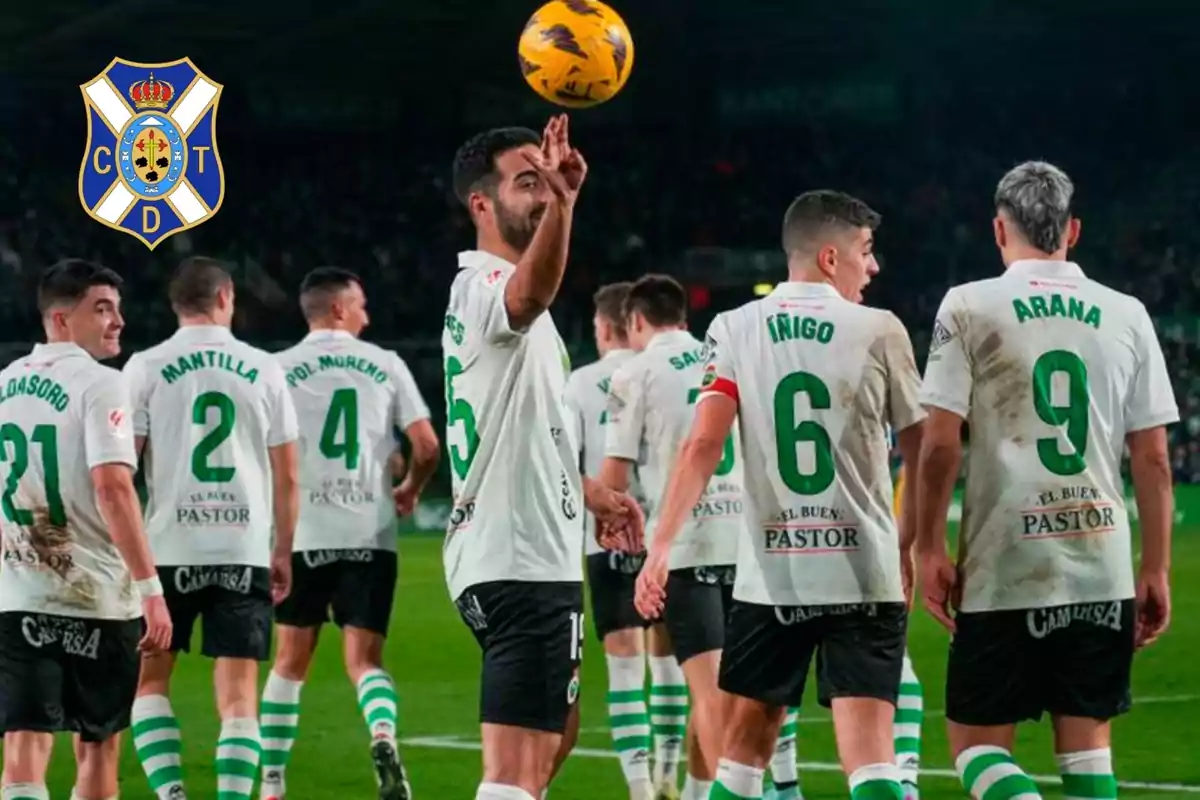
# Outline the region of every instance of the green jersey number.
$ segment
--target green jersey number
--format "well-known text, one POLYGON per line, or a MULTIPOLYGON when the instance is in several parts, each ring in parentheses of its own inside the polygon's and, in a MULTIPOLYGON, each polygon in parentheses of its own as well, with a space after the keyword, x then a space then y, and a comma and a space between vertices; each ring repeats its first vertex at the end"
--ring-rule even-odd
POLYGON ((823 492, 834 482, 835 474, 831 442, 828 431, 814 420, 796 421, 796 397, 801 394, 808 395, 810 406, 814 411, 831 409, 831 398, 828 386, 818 377, 808 372, 795 372, 784 377, 776 387, 773 400, 776 431, 777 459, 781 478, 789 489, 800 495, 815 495, 823 492), (814 468, 812 472, 800 472, 797 450, 800 443, 811 443, 814 448, 814 468))
POLYGON ((196 480, 206 483, 226 483, 234 478, 236 471, 235 466, 213 466, 208 462, 212 454, 233 433, 236 417, 236 406, 229 396, 221 392, 210 391, 201 394, 195 398, 192 409, 192 422, 197 425, 206 426, 209 420, 209 411, 216 410, 217 423, 194 448, 191 460, 191 470, 196 480))
MULTIPOLYGON (((719 477, 728 475, 733 470, 735 463, 734 443, 732 432, 725 439, 722 457, 716 468, 714 475, 719 477)), ((701 390, 698 388, 691 388, 688 394, 688 405, 696 404, 701 390)))
POLYGON ((343 459, 347 470, 356 470, 359 462, 360 448, 358 425, 358 401, 356 388, 341 388, 333 392, 329 409, 325 419, 319 445, 321 454, 328 459, 343 459))
POLYGON ((455 444, 448 447, 451 458, 452 469, 460 480, 465 480, 479 445, 479 438, 477 430, 476 416, 473 408, 468 401, 455 398, 453 388, 453 379, 464 372, 464 368, 460 360, 454 356, 449 356, 446 360, 445 374, 446 384, 446 399, 448 411, 447 426, 453 426, 461 421, 466 441, 465 456, 455 444))
POLYGON ((55 425, 43 424, 33 427, 31 436, 27 437, 24 431, 14 423, 8 422, 0 426, 0 460, 9 463, 10 467, 0 502, 4 516, 8 521, 21 526, 31 526, 35 524, 34 512, 16 507, 13 498, 29 465, 29 442, 39 445, 41 450, 44 490, 49 524, 62 527, 68 524, 60 491, 60 478, 57 447, 57 429, 55 425), (11 458, 9 451, 11 444, 11 458))
POLYGON ((1045 353, 1036 360, 1032 373, 1033 400, 1036 413, 1044 423, 1057 427, 1066 426, 1066 436, 1074 452, 1061 453, 1058 436, 1037 439, 1037 450, 1040 461, 1052 473, 1062 476, 1072 476, 1082 472, 1086 469, 1085 455, 1089 436, 1090 416, 1090 401, 1086 364, 1075 354, 1061 349, 1045 353), (1054 405, 1052 398, 1052 385, 1055 374, 1065 374, 1067 381, 1067 401, 1065 405, 1054 405))

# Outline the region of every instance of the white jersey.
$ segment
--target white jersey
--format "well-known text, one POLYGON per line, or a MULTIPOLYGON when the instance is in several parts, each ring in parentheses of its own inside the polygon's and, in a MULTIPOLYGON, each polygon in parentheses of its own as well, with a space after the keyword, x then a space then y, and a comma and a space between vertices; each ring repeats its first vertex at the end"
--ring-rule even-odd
POLYGON ((898 530, 893 515, 888 430, 903 431, 925 417, 918 401, 920 382, 907 332, 893 313, 848 302, 827 284, 784 282, 766 297, 717 316, 709 330, 704 396, 719 392, 739 401, 739 435, 745 448, 746 504, 744 531, 740 537, 734 597, 745 602, 782 607, 903 601, 898 530))
POLYGON ((100 364, 73 342, 36 346, 30 355, 17 360, 0 372, 0 471, 5 481, 2 505, 3 568, 0 577, 0 611, 34 612, 94 619, 129 620, 140 616, 140 600, 126 566, 116 548, 96 502, 91 469, 108 463, 137 468, 128 385, 119 372, 100 364))
MULTIPOLYGON (((608 397, 612 376, 616 369, 636 354, 632 349, 611 350, 599 360, 575 370, 569 377, 567 387, 567 402, 575 420, 580 446, 581 468, 584 474, 594 478, 598 477, 605 457, 606 431, 608 416, 608 397)), ((585 508, 583 525, 585 556, 605 552, 596 541, 596 521, 593 513, 585 508)), ((634 497, 640 495, 635 476, 631 476, 629 492, 634 497)))
POLYGON ((389 460, 397 446, 395 430, 403 431, 417 421, 429 418, 429 412, 404 361, 396 354, 341 331, 310 332, 299 344, 277 355, 294 403, 300 431, 300 514, 293 548, 297 552, 328 549, 361 549, 396 550, 396 517, 389 460))
POLYGON ((222 326, 187 326, 179 329, 169 340, 131 357, 125 367, 133 396, 135 434, 146 437, 147 533, 157 564, 167 566, 246 565, 256 567, 269 567, 273 522, 272 481, 268 449, 297 440, 297 418, 281 369, 273 356, 238 340, 222 326))
POLYGON ((1125 600, 1134 597, 1131 540, 1120 468, 1126 434, 1179 420, 1165 361, 1149 316, 1139 301, 1088 279, 1075 263, 1023 261, 1012 264, 1003 276, 954 287, 947 293, 938 312, 922 394, 923 403, 961 415, 969 424, 970 437, 959 560, 963 583, 963 612, 1050 607, 1067 604, 1125 600))
MULTIPOLYGON (((656 333, 644 349, 619 368, 612 378, 605 455, 638 463, 642 487, 648 499, 647 544, 649 548, 671 472, 680 449, 691 428, 704 370, 704 345, 685 330, 656 333)), ((742 468, 739 443, 731 434, 712 479, 672 545, 668 568, 673 570, 701 566, 732 565, 736 559, 743 504, 742 468)))
POLYGON ((454 502, 444 547, 444 563, 448 589, 455 600, 468 587, 488 581, 582 582, 581 487, 575 426, 563 398, 570 367, 567 351, 548 311, 539 316, 525 331, 512 329, 503 296, 515 265, 479 250, 459 254, 460 270, 452 286, 442 339, 445 362, 447 410, 447 442, 453 481, 454 502))

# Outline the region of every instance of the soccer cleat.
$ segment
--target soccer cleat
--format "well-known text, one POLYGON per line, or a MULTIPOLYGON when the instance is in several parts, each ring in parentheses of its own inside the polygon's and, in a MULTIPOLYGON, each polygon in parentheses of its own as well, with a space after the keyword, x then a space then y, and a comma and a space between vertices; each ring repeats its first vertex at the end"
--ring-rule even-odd
POLYGON ((655 800, 680 800, 680 793, 678 788, 672 781, 665 781, 658 786, 654 796, 655 800))
POLYGON ((385 740, 379 740, 372 747, 372 758, 375 766, 377 779, 379 786, 379 800, 412 800, 412 791, 395 746, 385 740))
POLYGON ((913 783, 905 781, 902 785, 904 800, 919 800, 919 794, 918 787, 913 783))
POLYGON ((285 800, 285 788, 282 774, 277 770, 272 769, 264 773, 262 780, 260 791, 260 800, 285 800))

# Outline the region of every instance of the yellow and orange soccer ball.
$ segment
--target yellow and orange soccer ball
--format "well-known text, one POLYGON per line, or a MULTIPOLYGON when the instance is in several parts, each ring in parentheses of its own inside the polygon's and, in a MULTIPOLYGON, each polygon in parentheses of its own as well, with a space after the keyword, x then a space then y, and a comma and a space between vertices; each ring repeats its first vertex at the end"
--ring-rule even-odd
POLYGON ((552 103, 571 108, 585 108, 605 102, 617 94, 627 81, 634 62, 634 45, 627 26, 618 14, 605 4, 596 0, 554 0, 542 6, 527 22, 519 42, 519 63, 526 81, 541 96, 552 103))

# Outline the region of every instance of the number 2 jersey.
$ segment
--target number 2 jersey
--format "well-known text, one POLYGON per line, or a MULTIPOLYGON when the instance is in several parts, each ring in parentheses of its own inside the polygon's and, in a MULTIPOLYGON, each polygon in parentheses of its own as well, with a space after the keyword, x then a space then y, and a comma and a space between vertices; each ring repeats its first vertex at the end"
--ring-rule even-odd
POLYGON ((918 400, 920 381, 906 330, 892 313, 848 302, 827 284, 785 282, 766 297, 717 316, 709 329, 703 393, 721 393, 739 402, 738 428, 744 451, 746 498, 745 523, 739 538, 735 599, 763 605, 800 606, 903 601, 898 530, 892 514, 888 427, 900 432, 925 418, 918 400))
POLYGON ((158 346, 131 356, 125 367, 133 400, 135 434, 148 437, 144 457, 148 495, 146 530, 156 562, 159 566, 269 565, 273 527, 272 478, 268 449, 297 440, 297 420, 281 368, 272 355, 237 340, 229 329, 219 326, 186 326, 158 346))
POLYGON ((72 343, 41 344, 0 372, 0 474, 4 478, 2 498, 3 565, 0 569, 0 612, 21 611, 100 619, 127 620, 140 617, 140 599, 96 503, 91 469, 108 463, 137 467, 128 385, 119 372, 95 361, 86 351, 72 343))
POLYGON ((951 288, 938 311, 921 398, 926 405, 947 410, 966 419, 970 434, 963 516, 958 555, 963 584, 963 612, 1037 608, 1078 603, 1125 600, 1134 597, 1131 543, 1120 465, 1127 433, 1177 422, 1179 418, 1162 352, 1149 316, 1140 301, 1088 279, 1077 265, 1068 262, 1018 261, 1001 276, 951 288))
POLYGON ((392 476, 389 461, 398 444, 394 433, 430 416, 406 363, 397 355, 342 331, 314 331, 293 347, 278 354, 296 410, 300 431, 300 515, 293 550, 360 549, 396 550, 396 514, 391 492, 392 476))
MULTIPOLYGON (((658 514, 679 451, 691 428, 704 367, 703 345, 684 329, 657 333, 640 352, 621 365, 613 375, 610 388, 605 455, 639 464, 639 477, 649 505, 651 519, 647 521, 647 546, 651 545, 658 514)), ((710 482, 672 546, 668 565, 671 570, 691 567, 732 565, 736 560, 743 499, 742 470, 736 438, 731 436, 726 442, 721 459, 710 482)))

